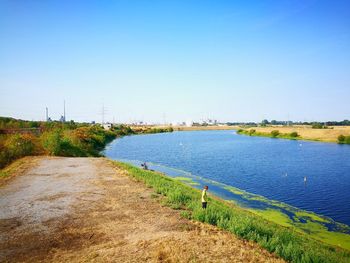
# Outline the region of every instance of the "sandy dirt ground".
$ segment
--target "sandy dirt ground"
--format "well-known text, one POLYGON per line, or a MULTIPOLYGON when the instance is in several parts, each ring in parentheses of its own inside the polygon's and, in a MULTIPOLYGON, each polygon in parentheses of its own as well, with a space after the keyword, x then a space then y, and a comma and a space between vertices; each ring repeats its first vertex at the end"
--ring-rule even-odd
POLYGON ((109 160, 101 158, 56 158, 42 157, 33 167, 17 175, 0 187, 0 262, 283 262, 253 243, 241 240, 231 234, 214 227, 190 221, 179 216, 180 212, 161 205, 161 197, 154 194, 152 189, 146 188, 143 184, 132 179, 122 171, 114 167, 109 160))

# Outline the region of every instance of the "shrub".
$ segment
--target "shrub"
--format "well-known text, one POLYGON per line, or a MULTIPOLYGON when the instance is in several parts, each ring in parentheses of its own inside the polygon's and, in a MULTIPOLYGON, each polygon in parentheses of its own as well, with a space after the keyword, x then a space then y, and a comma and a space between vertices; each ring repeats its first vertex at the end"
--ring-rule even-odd
POLYGON ((79 157, 83 157, 87 156, 87 152, 83 149, 82 145, 78 142, 73 142, 75 141, 71 139, 73 138, 67 138, 65 137, 61 140, 60 145, 60 150, 58 155, 62 156, 79 157))
POLYGON ((256 131, 255 129, 251 129, 250 131, 249 129, 249 134, 250 136, 254 134, 256 131))
POLYGON ((320 123, 313 123, 312 126, 313 129, 327 129, 327 126, 324 125, 320 123))
POLYGON ((25 156, 32 155, 40 151, 37 146, 36 137, 30 134, 16 134, 14 135, 10 135, 6 137, 2 138, 0 145, 0 168, 2 168, 9 164, 14 160, 25 156))
POLYGON ((171 127, 167 127, 169 128, 145 128, 147 129, 143 130, 143 133, 152 134, 157 133, 161 133, 172 132, 175 130, 171 127))
POLYGON ((344 143, 346 144, 350 144, 350 136, 346 136, 345 139, 344 143))
POLYGON ((344 143, 344 142, 346 138, 344 135, 339 135, 338 138, 338 142, 340 143, 344 143))
POLYGON ((44 133, 41 137, 42 144, 47 153, 51 155, 59 155, 61 151, 61 146, 63 134, 61 130, 52 130, 54 131, 49 131, 44 133))
POLYGON ((290 137, 291 137, 295 138, 299 136, 297 132, 292 132, 291 134, 290 132, 290 137))
POLYGON ((11 155, 17 158, 32 154, 34 152, 34 148, 35 146, 33 141, 34 139, 32 135, 25 134, 21 135, 22 134, 15 134, 17 135, 10 136, 8 140, 6 142, 6 146, 11 155))
POLYGON ((350 144, 350 136, 339 135, 338 138, 338 143, 343 144, 350 144))
POLYGON ((281 133, 277 130, 273 130, 272 132, 271 130, 271 136, 275 138, 276 137, 281 133))

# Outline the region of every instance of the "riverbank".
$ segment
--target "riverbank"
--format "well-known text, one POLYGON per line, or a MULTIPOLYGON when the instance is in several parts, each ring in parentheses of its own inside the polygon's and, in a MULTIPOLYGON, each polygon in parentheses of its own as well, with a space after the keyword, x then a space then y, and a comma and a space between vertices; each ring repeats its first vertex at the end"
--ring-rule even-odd
POLYGON ((166 197, 165 204, 175 209, 183 210, 182 215, 187 218, 217 226, 222 229, 227 230, 244 239, 256 242, 271 252, 275 253, 288 261, 297 262, 347 262, 350 258, 350 252, 339 248, 334 247, 313 239, 306 235, 295 232, 293 228, 287 228, 265 220, 261 217, 241 208, 226 202, 213 196, 209 200, 210 207, 206 210, 202 210, 200 206, 200 191, 185 185, 177 180, 173 180, 159 173, 149 171, 145 171, 126 164, 114 163, 118 167, 127 170, 130 175, 144 182, 155 190, 157 194, 161 194, 166 197))
MULTIPOLYGON (((240 128, 238 126, 220 125, 209 125, 207 126, 169 126, 173 129, 173 131, 201 131, 220 130, 231 130, 240 128)), ((168 126, 164 126, 160 125, 161 126, 152 126, 153 128, 158 129, 167 129, 170 127, 168 126)), ((132 126, 133 129, 141 129, 139 128, 143 126, 132 126)))
POLYGON ((90 261, 103 262, 111 258, 124 262, 161 262, 165 261, 176 262, 200 261, 205 262, 282 262, 274 254, 288 261, 295 262, 349 262, 350 252, 335 246, 328 245, 293 230, 268 221, 257 215, 209 194, 209 208, 203 211, 200 206, 200 191, 190 187, 179 181, 155 172, 142 170, 133 166, 100 158, 36 157, 30 168, 30 156, 24 161, 12 170, 12 177, 0 189, 0 209, 7 212, 0 217, 1 239, 9 241, 0 243, 0 260, 19 261, 75 262, 90 261))
POLYGON ((189 127, 181 126, 176 126, 175 125, 174 130, 179 131, 201 131, 218 130, 232 130, 236 128, 234 126, 222 125, 214 125, 212 126, 193 126, 189 127))
POLYGON ((253 127, 247 128, 241 127, 237 129, 237 133, 240 134, 252 136, 258 136, 276 138, 303 140, 326 142, 338 143, 338 139, 340 135, 346 136, 350 136, 350 126, 333 126, 326 129, 314 129, 310 126, 303 125, 299 126, 281 126, 275 125, 277 126, 257 127, 253 127))
MULTIPOLYGON (((112 162, 104 158, 30 157, 13 162, 12 176, 0 189, 0 208, 2 212, 0 216, 0 262, 7 262, 175 262, 284 262, 283 260, 268 252, 253 241, 243 240, 217 227, 187 219, 182 216, 187 211, 180 209, 171 209, 168 204, 176 205, 175 201, 150 188, 150 180, 146 185, 143 180, 136 178, 134 172, 147 176, 151 175, 155 178, 162 175, 133 168, 128 169, 121 164, 112 162)), ((162 176, 166 181, 160 185, 165 189, 175 181, 162 176)))

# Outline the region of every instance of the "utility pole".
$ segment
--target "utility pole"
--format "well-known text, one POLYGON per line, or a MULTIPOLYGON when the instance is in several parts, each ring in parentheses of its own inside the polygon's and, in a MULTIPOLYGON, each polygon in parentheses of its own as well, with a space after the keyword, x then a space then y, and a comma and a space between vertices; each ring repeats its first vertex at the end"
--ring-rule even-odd
POLYGON ((163 124, 165 127, 166 123, 166 115, 167 114, 163 113, 163 124))
POLYGON ((64 118, 63 119, 65 123, 66 121, 66 116, 65 103, 65 99, 64 102, 64 116, 63 114, 64 118))
POLYGON ((105 121, 105 116, 106 110, 104 106, 104 104, 102 104, 102 109, 101 113, 102 117, 102 125, 104 125, 105 121))
POLYGON ((46 122, 48 122, 48 107, 46 107, 46 122))

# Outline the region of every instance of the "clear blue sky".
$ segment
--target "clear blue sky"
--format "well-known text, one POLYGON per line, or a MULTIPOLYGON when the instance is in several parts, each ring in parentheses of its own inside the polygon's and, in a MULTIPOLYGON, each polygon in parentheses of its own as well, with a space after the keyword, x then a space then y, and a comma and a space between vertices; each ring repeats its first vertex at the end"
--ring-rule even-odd
POLYGON ((107 108, 106 119, 122 122, 136 120, 159 121, 197 120, 210 117, 225 121, 259 121, 265 118, 283 120, 289 118, 293 120, 335 120, 350 119, 350 1, 345 0, 325 1, 285 1, 281 0, 233 1, 162 1, 12 1, 0 0, 0 115, 33 120, 45 119, 45 106, 49 107, 51 117, 56 119, 62 114, 63 100, 67 100, 67 118, 82 121, 101 120, 102 103, 107 108))

